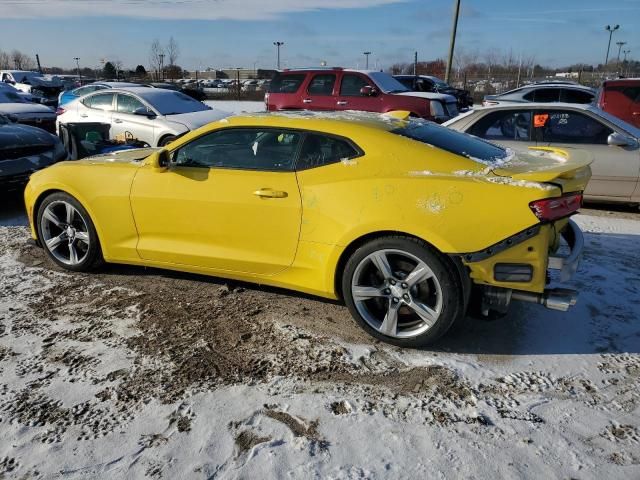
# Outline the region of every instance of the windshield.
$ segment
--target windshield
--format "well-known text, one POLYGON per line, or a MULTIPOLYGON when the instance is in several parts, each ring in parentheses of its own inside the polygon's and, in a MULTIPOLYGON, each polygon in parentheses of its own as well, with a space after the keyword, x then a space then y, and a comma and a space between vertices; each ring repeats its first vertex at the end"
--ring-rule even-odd
POLYGON ((452 130, 430 122, 411 121, 406 127, 393 130, 392 132, 447 151, 470 159, 483 164, 489 164, 507 159, 508 155, 508 151, 500 147, 465 133, 452 130))
POLYGON ((449 86, 447 83, 440 79, 435 77, 432 78, 432 79, 435 85, 439 87, 440 88, 448 88, 449 86))
POLYGON ((161 115, 170 115, 188 113, 209 110, 210 107, 182 93, 163 89, 153 89, 152 93, 147 93, 141 96, 161 115))
POLYGON ((409 92, 410 90, 388 73, 380 72, 369 72, 368 75, 384 93, 392 93, 409 92))
POLYGON ((13 76, 18 83, 31 83, 33 79, 41 76, 40 74, 36 72, 24 71, 19 71, 15 72, 12 72, 13 76))

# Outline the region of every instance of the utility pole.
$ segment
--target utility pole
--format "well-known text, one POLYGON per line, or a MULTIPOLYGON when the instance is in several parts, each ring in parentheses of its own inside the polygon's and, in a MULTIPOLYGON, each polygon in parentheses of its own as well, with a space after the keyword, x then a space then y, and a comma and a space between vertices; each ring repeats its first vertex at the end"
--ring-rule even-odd
POLYGON ((417 69, 418 57, 418 53, 416 50, 414 53, 413 76, 417 76, 417 69))
POLYGON ((605 30, 609 32, 609 38, 607 50, 604 67, 606 71, 609 55, 612 36, 614 31, 618 30, 621 26, 617 24, 616 25, 612 27, 611 25, 606 25, 605 30))
POLYGON ((367 51, 363 52, 363 53, 365 56, 365 69, 367 69, 368 71, 369 65, 369 55, 373 52, 367 51))
POLYGON ((160 62, 161 80, 162 81, 164 81, 164 60, 165 54, 159 54, 160 62))
POLYGON ((43 73, 42 68, 40 62, 39 54, 35 54, 39 73, 41 74, 43 73))
POLYGON ((76 60, 77 70, 77 74, 79 78, 80 82, 82 80, 80 72, 79 63, 79 57, 74 57, 75 62, 76 60))
POLYGON ((446 64, 445 82, 450 83, 451 67, 453 60, 457 30, 458 21, 460 8, 460 0, 455 0, 455 4, 452 29, 450 43, 448 59, 447 66, 446 64))
POLYGON ((272 45, 276 46, 277 52, 277 69, 280 70, 280 49, 284 44, 284 42, 277 41, 272 43, 274 44, 272 45))
POLYGON ((622 47, 628 42, 620 41, 615 43, 618 45, 618 51, 617 60, 618 70, 620 70, 620 55, 622 47))

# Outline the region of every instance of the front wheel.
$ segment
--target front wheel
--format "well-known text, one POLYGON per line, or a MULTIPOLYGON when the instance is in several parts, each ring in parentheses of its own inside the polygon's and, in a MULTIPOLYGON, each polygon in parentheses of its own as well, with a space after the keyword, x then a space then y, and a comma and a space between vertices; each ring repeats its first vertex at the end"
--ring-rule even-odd
POLYGON ((164 147, 168 145, 170 143, 177 139, 177 137, 172 135, 168 135, 161 139, 161 140, 159 143, 159 147, 164 147))
POLYGON ((432 343, 445 334, 456 320, 463 315, 464 303, 461 283, 454 266, 418 239, 393 236, 374 240, 357 249, 347 262, 342 279, 342 288, 345 302, 355 320, 368 333, 385 342, 404 347, 420 347, 432 343))
POLYGON ((93 222, 84 208, 74 197, 62 192, 47 196, 39 207, 37 215, 37 224, 38 236, 43 247, 48 256, 58 265, 66 269, 74 271, 88 271, 102 263, 102 255, 97 234, 93 222))

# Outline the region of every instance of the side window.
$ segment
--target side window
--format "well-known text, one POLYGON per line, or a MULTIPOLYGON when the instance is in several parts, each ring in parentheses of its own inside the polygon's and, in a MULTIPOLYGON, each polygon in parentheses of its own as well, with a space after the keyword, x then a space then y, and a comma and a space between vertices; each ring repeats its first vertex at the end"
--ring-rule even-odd
POLYGON ((144 104, 134 97, 129 95, 117 94, 117 112, 122 113, 133 114, 137 109, 142 108, 147 110, 144 104))
POLYGON ((174 152, 173 157, 173 163, 177 166, 213 168, 224 168, 275 171, 291 171, 293 166, 301 135, 297 132, 274 129, 234 128, 219 131, 204 135, 196 139, 174 152))
POLYGON ((269 92, 274 93, 293 93, 297 92, 300 87, 306 76, 303 74, 277 74, 272 80, 270 86, 269 92))
POLYGON ((561 100, 563 102, 570 103, 585 104, 589 104, 593 102, 594 98, 593 94, 585 91, 573 89, 562 89, 561 100))
POLYGON ((321 166, 351 159, 361 154, 348 142, 338 138, 317 134, 308 134, 305 139, 302 148, 299 159, 296 166, 297 171, 321 166))
POLYGON ((397 80, 407 88, 411 90, 413 90, 414 86, 413 83, 414 77, 408 77, 410 78, 405 77, 397 78, 396 76, 396 80, 397 80))
POLYGON ((111 93, 104 93, 100 94, 93 95, 87 98, 83 101, 84 105, 90 108, 108 111, 113 111, 113 99, 114 95, 111 93))
POLYGON ((543 88, 535 90, 534 95, 535 102, 558 102, 559 100, 560 88, 543 88))
MULTIPOLYGON (((599 144, 606 145, 608 136, 613 132, 610 128, 598 121, 588 116, 581 113, 569 111, 549 111, 542 127, 542 137, 544 142, 579 144, 599 144)), ((545 118, 545 113, 536 113, 536 117, 545 118)))
POLYGON ((333 94, 334 85, 337 77, 333 74, 321 74, 319 75, 315 75, 311 81, 308 88, 308 95, 320 95, 329 96, 333 94))
POLYGON ((485 116, 478 121, 468 132, 478 137, 490 140, 505 141, 530 141, 531 117, 531 111, 510 111, 497 111, 485 116))
POLYGON ((359 75, 351 74, 343 74, 340 90, 340 95, 345 96, 361 96, 360 91, 362 87, 370 85, 364 78, 359 75))
POLYGON ((523 96, 523 99, 533 102, 535 98, 535 90, 533 91, 531 91, 523 96))

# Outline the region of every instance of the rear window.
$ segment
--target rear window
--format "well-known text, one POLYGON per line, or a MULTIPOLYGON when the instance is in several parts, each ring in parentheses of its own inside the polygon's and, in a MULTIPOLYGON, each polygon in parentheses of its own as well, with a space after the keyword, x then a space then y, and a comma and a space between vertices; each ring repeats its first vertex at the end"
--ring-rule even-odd
POLYGON ((272 79, 269 90, 270 93, 293 93, 297 92, 303 82, 305 78, 305 74, 289 74, 285 75, 277 75, 272 79))
POLYGON ((492 163, 507 158, 508 154, 507 150, 500 147, 467 134, 446 128, 433 123, 412 121, 405 127, 393 130, 392 133, 410 138, 419 142, 434 146, 454 154, 458 155, 483 163, 492 163))

